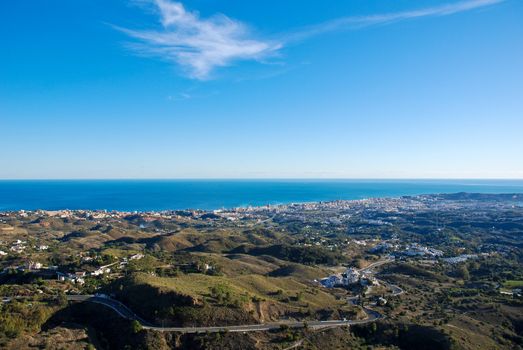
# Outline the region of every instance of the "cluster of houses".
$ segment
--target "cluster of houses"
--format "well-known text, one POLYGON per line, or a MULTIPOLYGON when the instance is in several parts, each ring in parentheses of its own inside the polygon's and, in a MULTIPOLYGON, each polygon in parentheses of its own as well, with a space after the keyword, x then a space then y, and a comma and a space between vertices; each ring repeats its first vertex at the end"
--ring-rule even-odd
POLYGON ((60 281, 67 281, 81 285, 83 285, 85 282, 84 276, 85 277, 87 273, 82 271, 83 272, 67 273, 57 272, 57 279, 60 281))
MULTIPOLYGON (((27 242, 19 239, 10 244, 9 251, 20 254, 24 252, 26 250, 27 246, 27 242)), ((39 251, 43 251, 49 249, 49 245, 40 245, 38 246, 34 246, 35 249, 39 251)), ((0 256, 7 256, 8 252, 1 250, 0 251, 0 256)))
POLYGON ((10 251, 17 253, 22 253, 26 248, 26 246, 27 242, 19 239, 13 243, 9 249, 10 249, 10 251))
POLYGON ((332 288, 340 286, 344 286, 347 287, 353 285, 359 284, 363 286, 374 285, 379 285, 378 280, 369 274, 363 273, 357 269, 352 267, 347 269, 344 273, 339 274, 335 274, 320 280, 320 284, 327 288, 332 288))
MULTIPOLYGON (((1 273, 5 273, 10 270, 14 269, 22 271, 37 271, 42 274, 49 276, 55 275, 59 281, 68 281, 76 284, 83 285, 85 282, 85 277, 91 276, 94 277, 100 276, 111 273, 113 266, 118 265, 117 267, 122 268, 132 260, 139 260, 145 257, 144 255, 139 253, 133 255, 128 258, 123 258, 123 260, 115 262, 105 266, 101 266, 92 271, 77 271, 73 273, 58 271, 58 266, 43 266, 42 263, 31 260, 27 260, 23 265, 16 267, 7 267, 1 273)), ((93 260, 93 257, 85 256, 80 260, 85 263, 93 260)), ((18 247, 24 245, 25 241, 18 240, 12 245, 18 247)), ((47 245, 36 246, 35 248, 41 251, 49 249, 47 245)), ((6 252, 0 251, 0 256, 8 255, 6 252)))
POLYGON ((453 257, 442 259, 444 261, 451 264, 456 264, 467 261, 467 260, 472 259, 477 259, 479 255, 475 254, 464 254, 454 257, 453 257))
POLYGON ((401 250, 399 244, 384 241, 379 243, 370 249, 369 252, 374 253, 378 253, 395 252, 394 255, 401 255, 409 257, 430 257, 435 258, 442 257, 444 253, 443 251, 434 248, 423 246, 417 243, 413 243, 409 244, 401 250))
POLYGON ((1 274, 6 273, 13 270, 24 271, 32 271, 51 270, 56 269, 56 266, 50 267, 43 266, 43 264, 32 260, 28 260, 22 265, 14 267, 13 266, 7 267, 4 268, 0 273, 1 274))
POLYGON ((369 250, 370 253, 378 254, 389 253, 399 257, 428 257, 434 259, 440 259, 440 261, 451 264, 458 264, 473 259, 477 259, 481 256, 489 256, 495 253, 467 254, 463 254, 458 256, 443 258, 444 252, 434 248, 423 246, 417 243, 408 244, 406 247, 402 247, 398 244, 385 241, 379 243, 370 249, 369 250))
POLYGON ((414 256, 421 256, 440 257, 444 255, 443 251, 436 249, 428 247, 422 246, 416 243, 413 243, 408 245, 406 249, 403 252, 404 255, 413 257, 414 256))
MULTIPOLYGON (((111 273, 112 269, 110 268, 116 265, 121 268, 128 264, 129 261, 134 260, 140 260, 145 256, 142 254, 135 254, 127 258, 123 258, 123 260, 119 262, 115 262, 104 266, 102 266, 93 271, 89 272, 81 271, 73 273, 65 273, 57 272, 58 280, 61 281, 69 281, 80 285, 85 283, 85 277, 90 276, 95 277, 111 273)), ((82 262, 88 262, 93 260, 93 258, 88 256, 82 257, 82 262)))
POLYGON ((56 272, 58 281, 67 281, 81 285, 85 283, 85 277, 90 276, 97 277, 95 276, 100 276, 105 274, 109 274, 112 270, 109 266, 115 265, 116 263, 100 267, 93 271, 92 272, 80 271, 73 273, 68 273, 56 272))

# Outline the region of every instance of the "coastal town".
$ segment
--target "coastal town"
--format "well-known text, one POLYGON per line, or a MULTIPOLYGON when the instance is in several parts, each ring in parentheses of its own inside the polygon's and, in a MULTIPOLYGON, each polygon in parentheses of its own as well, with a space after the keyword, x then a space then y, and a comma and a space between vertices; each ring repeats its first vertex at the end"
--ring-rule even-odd
POLYGON ((90 301, 117 310, 115 317, 122 314, 152 329, 170 329, 183 330, 192 325, 205 327, 286 322, 291 325, 332 321, 340 322, 379 323, 384 327, 417 323, 443 337, 449 336, 447 329, 469 322, 500 335, 516 330, 462 313, 471 302, 481 308, 496 304, 504 310, 503 320, 512 320, 520 310, 523 281, 521 266, 521 237, 516 234, 522 227, 523 202, 519 195, 483 195, 455 194, 355 200, 224 209, 207 211, 195 209, 141 212, 127 212, 100 210, 14 211, 0 212, 0 307, 6 310, 38 308, 50 316, 60 310, 71 310, 66 319, 57 318, 54 322, 81 322, 74 313, 99 312, 104 308, 89 308, 90 301))
MULTIPOLYGON (((186 210, 147 212, 128 212, 97 210, 76 210, 0 212, 0 232, 3 238, 0 242, 0 255, 3 273, 13 270, 26 271, 40 271, 55 275, 58 280, 84 284, 86 277, 118 276, 130 261, 143 259, 144 253, 131 254, 104 265, 99 263, 101 257, 92 251, 79 251, 80 262, 86 269, 73 271, 62 266, 50 265, 45 261, 38 261, 34 256, 45 256, 50 247, 56 247, 58 241, 47 239, 44 232, 52 227, 45 219, 72 220, 97 225, 109 224, 113 221, 137 219, 139 230, 160 235, 170 235, 172 231, 153 226, 156 221, 167 220, 201 223, 209 227, 233 225, 246 227, 267 223, 267 228, 278 224, 282 226, 281 231, 285 232, 284 224, 296 222, 304 226, 303 234, 294 243, 301 247, 319 247, 331 250, 355 250, 399 260, 416 259, 451 264, 458 264, 471 259, 509 253, 511 249, 503 245, 485 244, 471 250, 462 245, 458 249, 438 244, 434 247, 415 241, 410 242, 400 238, 393 228, 406 220, 401 215, 414 212, 418 215, 432 211, 435 205, 442 213, 437 215, 447 215, 457 208, 481 210, 482 202, 457 201, 436 195, 398 198, 374 198, 362 200, 326 202, 239 208, 208 211, 198 210, 186 210), (17 237, 18 228, 8 224, 14 220, 29 219, 40 223, 41 235, 23 240, 17 237), (339 233, 344 231, 364 238, 341 238, 339 233), (372 230, 380 230, 380 236, 366 234, 372 230), (324 233, 323 226, 328 226, 328 232, 324 233), (13 262, 6 266, 7 261, 13 262)), ((361 281, 372 284, 377 282, 364 276, 360 277, 355 267, 349 267, 344 274, 338 274, 322 279, 324 286, 349 285, 361 281)), ((488 210, 500 210, 521 207, 521 200, 516 197, 507 201, 488 202, 488 210)), ((446 228, 443 218, 434 230, 439 233, 446 228)), ((479 215, 476 211, 469 215, 479 215)))

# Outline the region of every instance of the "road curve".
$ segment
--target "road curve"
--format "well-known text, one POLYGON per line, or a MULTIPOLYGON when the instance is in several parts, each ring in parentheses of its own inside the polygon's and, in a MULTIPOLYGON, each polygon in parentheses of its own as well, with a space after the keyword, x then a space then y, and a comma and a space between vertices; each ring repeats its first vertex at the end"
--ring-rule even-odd
MULTIPOLYGON (((364 307, 363 308, 368 317, 363 320, 339 320, 321 321, 317 320, 309 321, 285 321, 248 325, 226 326, 200 327, 159 327, 150 323, 137 315, 125 305, 118 301, 106 296, 92 295, 67 295, 68 301, 77 302, 89 302, 103 305, 111 309, 125 319, 138 321, 144 329, 148 329, 163 332, 197 333, 236 332, 246 332, 276 330, 282 327, 297 328, 302 328, 306 327, 314 329, 318 329, 330 327, 338 327, 372 323, 379 319, 385 318, 385 316, 374 310, 364 307)), ((392 262, 392 258, 375 262, 366 267, 361 271, 369 272, 378 266, 392 262)), ((383 281, 380 281, 392 290, 392 297, 405 293, 400 287, 383 281)), ((357 297, 350 297, 349 301, 357 297)))
POLYGON ((283 327, 296 328, 302 328, 307 327, 313 329, 318 329, 330 327, 338 327, 371 323, 385 316, 376 311, 367 308, 363 308, 367 315, 367 318, 363 320, 343 320, 317 321, 285 321, 269 323, 247 325, 227 326, 199 327, 158 327, 144 320, 132 312, 130 309, 120 302, 110 298, 93 295, 67 295, 68 301, 77 302, 89 302, 103 305, 111 309, 121 317, 130 320, 136 320, 146 329, 163 332, 197 333, 236 332, 247 332, 260 331, 277 330, 283 327))
MULTIPOLYGON (((392 258, 388 258, 384 260, 380 260, 369 265, 365 268, 361 270, 362 272, 369 273, 373 273, 372 270, 377 267, 386 264, 396 261, 392 258)), ((382 280, 378 280, 392 291, 391 295, 394 296, 398 296, 404 293, 403 289, 398 286, 382 280)))

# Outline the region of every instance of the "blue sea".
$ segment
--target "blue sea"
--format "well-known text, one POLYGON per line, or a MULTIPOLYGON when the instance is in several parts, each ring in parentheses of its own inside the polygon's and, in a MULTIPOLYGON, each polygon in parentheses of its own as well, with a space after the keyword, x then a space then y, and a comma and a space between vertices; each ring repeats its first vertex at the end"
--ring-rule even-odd
POLYGON ((45 209, 46 210, 71 209, 99 209, 129 211, 148 211, 178 209, 212 209, 319 201, 360 199, 375 197, 396 197, 407 195, 466 192, 483 193, 523 193, 523 180, 2 180, 0 184, 0 211, 45 209))

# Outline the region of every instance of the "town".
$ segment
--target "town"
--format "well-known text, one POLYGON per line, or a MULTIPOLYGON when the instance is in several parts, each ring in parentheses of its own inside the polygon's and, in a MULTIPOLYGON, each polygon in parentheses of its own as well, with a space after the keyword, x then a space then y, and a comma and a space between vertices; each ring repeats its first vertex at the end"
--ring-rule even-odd
MULTIPOLYGON (((109 330, 127 333, 119 322, 138 322, 136 333, 128 334, 135 342, 137 333, 161 337, 155 330, 187 331, 191 327, 200 327, 202 333, 227 325, 233 330, 244 325, 288 324, 294 327, 308 323, 317 328, 327 321, 353 325, 353 344, 368 344, 379 340, 368 336, 365 329, 375 323, 384 331, 418 324, 421 328, 409 326, 411 337, 432 334, 427 341, 455 341, 474 346, 477 326, 496 335, 495 343, 512 344, 518 341, 518 323, 521 315, 523 278, 519 232, 523 227, 523 200, 517 195, 485 195, 453 194, 264 206, 214 210, 181 210, 150 212, 126 212, 95 210, 24 211, 0 212, 0 286, 4 323, 0 336, 4 343, 15 341, 43 323, 58 329, 68 322, 85 322, 107 340, 109 330), (89 320, 99 320, 99 311, 114 321, 101 329, 89 320), (452 330, 459 325, 463 330, 463 339, 455 340, 452 330), (472 306, 484 310, 483 314, 466 313, 472 306), (26 323, 20 327, 22 314, 26 323)), ((119 348, 128 340, 114 337, 107 341, 119 348)), ((271 344, 279 337, 277 333, 264 340, 271 344)), ((296 330, 291 337, 304 336, 305 332, 296 330)), ((247 341, 262 341, 253 333, 247 341)))

